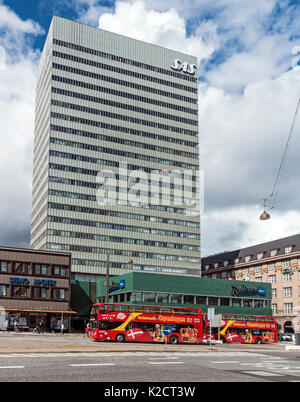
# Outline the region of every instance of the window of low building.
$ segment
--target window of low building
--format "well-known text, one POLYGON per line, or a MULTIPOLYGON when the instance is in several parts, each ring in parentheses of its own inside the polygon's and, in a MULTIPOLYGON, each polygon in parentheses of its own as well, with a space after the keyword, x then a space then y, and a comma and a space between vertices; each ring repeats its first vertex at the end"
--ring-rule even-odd
POLYGON ((56 276, 66 277, 67 275, 67 267, 63 266, 54 265, 53 270, 53 275, 56 276))
POLYGON ((223 306, 229 306, 230 304, 230 300, 231 300, 230 298, 222 297, 220 299, 220 305, 223 306))
POLYGON ((255 269, 255 273, 257 273, 261 272, 262 268, 262 266, 261 265, 257 265, 256 267, 255 265, 254 271, 255 269))
POLYGON ((143 296, 142 292, 135 292, 137 291, 133 292, 133 301, 138 302, 142 302, 143 300, 143 296))
POLYGON ((275 283, 276 281, 276 275, 269 275, 268 278, 268 283, 275 283))
POLYGON ((0 285, 0 297, 6 297, 7 295, 7 285, 0 285))
POLYGON ((253 299, 243 299, 243 307, 251 307, 252 309, 253 305, 253 299))
POLYGON ((292 287, 284 287, 283 289, 283 293, 284 297, 291 297, 292 295, 292 287))
POLYGON ((144 301, 145 303, 150 302, 152 303, 153 301, 153 303, 156 302, 156 297, 155 293, 148 292, 144 292, 144 301))
POLYGON ((24 286, 12 286, 12 297, 27 297, 28 295, 28 287, 24 286))
POLYGON ((39 287, 32 287, 32 297, 35 298, 45 298, 43 299, 47 298, 47 288, 39 287))
POLYGON ((284 313, 287 314, 292 314, 293 310, 293 304, 291 303, 284 303, 284 313))
POLYGON ((254 300, 254 308, 262 308, 264 307, 264 303, 263 300, 254 300))
POLYGON ((181 295, 171 294, 170 299, 170 303, 173 304, 182 304, 182 297, 181 295))
POLYGON ((66 289, 58 288, 53 288, 52 291, 52 298, 55 299, 59 299, 64 300, 66 297, 67 292, 66 289))
POLYGON ((269 263, 268 266, 268 270, 274 270, 275 268, 275 263, 269 263))
POLYGON ((34 273, 37 275, 47 275, 48 268, 47 265, 43 264, 35 264, 34 267, 34 273))
POLYGON ((7 272, 8 263, 4 261, 1 261, 0 264, 0 271, 3 272, 7 272))
POLYGON ((19 262, 15 262, 14 265, 13 272, 17 274, 28 274, 28 265, 27 263, 19 262))
POLYGON ((283 280, 283 282, 290 282, 291 280, 291 274, 289 273, 284 273, 282 278, 283 280))
POLYGON ((208 296, 208 305, 218 305, 219 303, 219 298, 217 297, 208 296))
POLYGON ((287 246, 289 247, 285 247, 285 252, 286 254, 291 252, 292 250, 292 246, 287 246))
POLYGON ((195 296, 189 295, 184 295, 184 304, 194 304, 195 302, 195 296))
POLYGON ((166 304, 169 303, 169 295, 166 293, 157 293, 157 303, 162 303, 166 304))
POLYGON ((233 307, 239 306, 240 308, 241 304, 241 299, 239 298, 233 298, 232 301, 232 306, 235 306, 233 307))
POLYGON ((203 296, 199 295, 201 296, 196 296, 196 304, 200 304, 205 305, 207 304, 207 296, 203 296))
POLYGON ((273 305, 272 303, 272 312, 274 315, 278 313, 278 306, 275 302, 273 305))

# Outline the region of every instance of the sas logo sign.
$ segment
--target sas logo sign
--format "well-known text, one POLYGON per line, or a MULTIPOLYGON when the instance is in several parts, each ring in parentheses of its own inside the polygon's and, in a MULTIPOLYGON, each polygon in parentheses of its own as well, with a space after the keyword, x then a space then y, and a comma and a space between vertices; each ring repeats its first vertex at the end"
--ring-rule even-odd
POLYGON ((174 70, 181 71, 189 74, 194 75, 195 72, 197 68, 198 67, 194 64, 189 64, 186 62, 181 62, 181 60, 179 59, 175 59, 170 67, 174 70))

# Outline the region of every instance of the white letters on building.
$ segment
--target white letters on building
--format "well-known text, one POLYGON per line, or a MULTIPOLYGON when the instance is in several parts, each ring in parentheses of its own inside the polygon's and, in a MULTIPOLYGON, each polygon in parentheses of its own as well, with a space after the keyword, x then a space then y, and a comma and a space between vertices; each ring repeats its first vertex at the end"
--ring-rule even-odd
POLYGON ((181 62, 181 60, 177 59, 175 59, 173 63, 174 64, 170 66, 173 70, 184 71, 182 72, 190 74, 192 75, 194 74, 197 67, 195 64, 189 64, 186 62, 181 62))

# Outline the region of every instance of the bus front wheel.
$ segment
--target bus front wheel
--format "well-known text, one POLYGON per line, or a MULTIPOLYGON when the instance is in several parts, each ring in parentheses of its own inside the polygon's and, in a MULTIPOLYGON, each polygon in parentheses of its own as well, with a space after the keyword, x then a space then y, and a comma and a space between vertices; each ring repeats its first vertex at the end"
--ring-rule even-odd
POLYGON ((179 342, 179 340, 177 336, 175 335, 171 336, 169 339, 169 343, 172 344, 178 344, 179 342))
POLYGON ((125 341, 125 335, 120 333, 121 334, 117 334, 115 340, 117 341, 115 342, 124 343, 125 341))

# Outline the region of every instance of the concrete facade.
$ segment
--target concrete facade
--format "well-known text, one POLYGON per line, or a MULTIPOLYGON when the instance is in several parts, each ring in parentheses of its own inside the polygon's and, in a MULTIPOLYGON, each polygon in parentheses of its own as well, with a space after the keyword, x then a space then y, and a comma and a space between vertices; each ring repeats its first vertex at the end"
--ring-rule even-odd
POLYGON ((200 262, 200 222, 198 204, 196 210, 178 202, 183 186, 183 173, 188 178, 188 201, 195 198, 199 171, 197 73, 192 71, 197 61, 194 57, 54 16, 51 24, 40 61, 37 80, 31 237, 31 248, 72 252, 72 279, 95 281, 105 274, 108 252, 110 256, 110 275, 116 275, 130 271, 148 271, 181 275, 201 275, 200 262), (112 196, 108 185, 106 204, 99 195, 103 187, 98 174, 108 170, 108 184, 112 174, 118 181, 112 196), (136 189, 135 200, 141 196, 137 205, 128 198, 136 189), (158 180, 150 176, 154 171, 163 172, 158 180), (165 183, 173 174, 174 182, 165 183))

